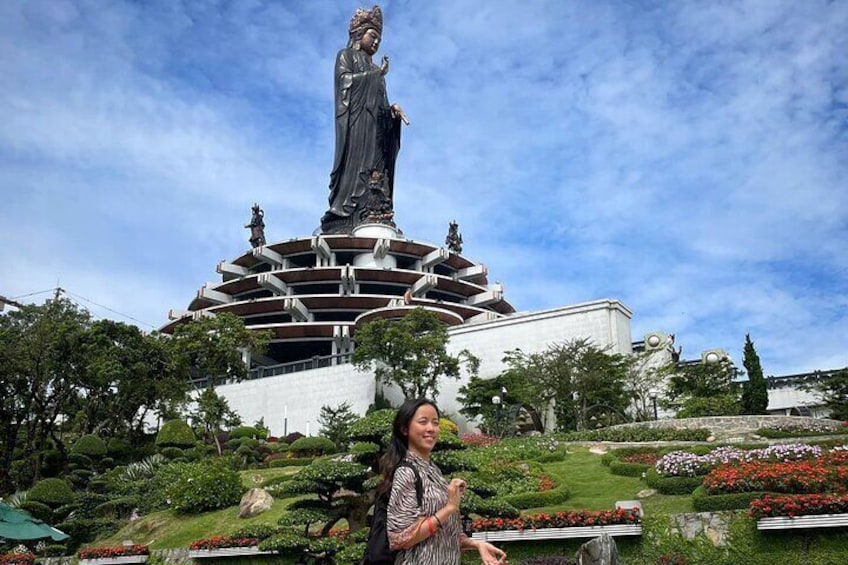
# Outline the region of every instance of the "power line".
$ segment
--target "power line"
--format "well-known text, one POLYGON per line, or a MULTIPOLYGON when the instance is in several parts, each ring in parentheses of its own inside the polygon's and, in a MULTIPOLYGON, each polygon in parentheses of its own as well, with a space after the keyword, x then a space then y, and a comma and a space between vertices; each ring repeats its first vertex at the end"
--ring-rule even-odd
POLYGON ((71 292, 66 289, 60 289, 66 294, 84 301, 95 306, 116 314, 125 318, 150 327, 154 329, 157 327, 154 325, 140 320, 136 318, 118 311, 77 294, 71 292))
POLYGON ((17 299, 29 297, 50 292, 54 292, 57 299, 63 293, 97 307, 108 311, 124 318, 149 327, 155 329, 157 328, 154 325, 131 316, 104 305, 98 303, 81 295, 71 292, 64 288, 58 287, 30 293, 10 298, 0 295, 0 303, 5 303, 22 309, 24 305, 16 300, 17 299))

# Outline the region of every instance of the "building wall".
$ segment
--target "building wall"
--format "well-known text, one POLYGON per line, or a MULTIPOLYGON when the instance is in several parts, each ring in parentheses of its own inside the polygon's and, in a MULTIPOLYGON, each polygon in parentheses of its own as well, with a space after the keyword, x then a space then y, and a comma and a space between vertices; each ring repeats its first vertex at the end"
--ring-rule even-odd
MULTIPOLYGON (((610 347, 614 353, 631 353, 630 319, 632 314, 623 304, 614 300, 601 300, 526 314, 516 314, 507 318, 450 328, 449 352, 455 354, 465 348, 481 359, 480 376, 489 379, 500 373, 504 366, 501 360, 505 351, 519 348, 528 353, 541 351, 551 344, 575 338, 587 338, 600 347, 610 347)), ((216 390, 227 399, 231 407, 249 424, 262 417, 273 435, 283 435, 285 426, 289 433, 296 431, 316 435, 319 428, 317 420, 322 405, 336 406, 347 400, 355 413, 362 414, 373 401, 376 387, 372 374, 357 371, 351 364, 333 366, 220 386, 216 390), (286 411, 288 415, 286 427, 284 421, 286 411)), ((467 381, 467 376, 459 380, 441 380, 441 393, 437 401, 443 412, 457 418, 462 426, 467 423, 457 414, 460 406, 457 400, 458 389, 467 381)), ((385 395, 394 401, 402 400, 396 390, 385 390, 385 395)))

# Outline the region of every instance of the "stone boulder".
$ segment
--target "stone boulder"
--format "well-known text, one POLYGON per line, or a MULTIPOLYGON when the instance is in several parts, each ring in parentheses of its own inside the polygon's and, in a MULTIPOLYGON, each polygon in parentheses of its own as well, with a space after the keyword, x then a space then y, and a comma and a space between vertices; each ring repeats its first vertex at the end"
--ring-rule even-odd
POLYGON ((575 554, 575 558, 577 565, 620 565, 617 547, 612 537, 607 534, 602 535, 582 545, 575 554))
POLYGON ((270 509, 274 501, 273 497, 266 491, 261 488, 252 488, 243 495, 239 507, 239 518, 247 518, 255 516, 270 509))

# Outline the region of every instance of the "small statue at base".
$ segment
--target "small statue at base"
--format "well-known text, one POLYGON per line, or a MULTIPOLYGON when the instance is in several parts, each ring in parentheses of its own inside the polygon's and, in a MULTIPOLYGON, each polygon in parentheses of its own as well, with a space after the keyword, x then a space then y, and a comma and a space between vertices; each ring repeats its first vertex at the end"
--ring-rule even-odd
POLYGON ((387 194, 388 187, 386 174, 374 169, 370 173, 367 185, 369 189, 367 204, 360 216, 361 223, 380 223, 395 226, 393 219, 394 213, 391 200, 387 194))
POLYGON ((458 223, 454 220, 449 223, 449 231, 445 239, 445 244, 451 252, 458 254, 462 254, 462 245, 463 241, 461 233, 459 232, 458 223))
POLYGON ((252 217, 250 223, 249 223, 243 227, 251 229, 251 232, 249 241, 253 248, 265 245, 266 241, 264 231, 265 226, 264 221, 264 212, 256 202, 252 208, 252 217))

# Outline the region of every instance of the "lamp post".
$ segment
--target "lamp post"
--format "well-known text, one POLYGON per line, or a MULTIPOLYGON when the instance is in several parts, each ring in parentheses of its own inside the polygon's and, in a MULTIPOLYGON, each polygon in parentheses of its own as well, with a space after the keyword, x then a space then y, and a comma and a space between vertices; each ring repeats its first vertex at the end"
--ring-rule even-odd
POLYGON ((495 407, 495 411, 494 432, 496 437, 501 437, 500 434, 501 406, 502 400, 500 396, 496 395, 492 397, 492 403, 495 407))
POLYGON ((651 399, 653 411, 653 417, 654 421, 658 420, 658 415, 657 402, 658 392, 654 389, 649 390, 649 398, 651 399))

